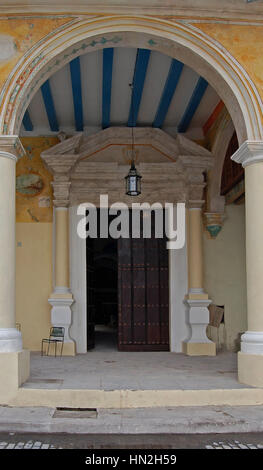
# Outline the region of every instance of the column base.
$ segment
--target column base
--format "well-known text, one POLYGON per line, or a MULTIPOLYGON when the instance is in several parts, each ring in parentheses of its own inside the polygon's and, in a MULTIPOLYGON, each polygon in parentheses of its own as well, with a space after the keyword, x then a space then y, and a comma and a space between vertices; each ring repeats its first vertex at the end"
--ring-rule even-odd
POLYGON ((239 351, 238 356, 238 379, 240 383, 252 386, 257 387, 263 388, 263 354, 247 354, 239 351))
MULTIPOLYGON (((53 297, 48 300, 52 307, 51 314, 51 322, 52 326, 64 327, 65 331, 63 350, 63 356, 76 356, 76 348, 75 341, 70 337, 69 330, 71 323, 72 314, 71 310, 71 306, 75 300, 72 298, 72 294, 70 294, 70 297, 53 297)), ((58 354, 60 353, 58 349, 58 354)))
MULTIPOLYGON (((182 343, 182 348, 184 353, 188 355, 195 356, 203 355, 214 356, 216 355, 216 344, 210 340, 208 338, 206 334, 207 325, 209 324, 209 314, 208 307, 212 300, 206 299, 189 299, 188 297, 185 301, 189 308, 189 324, 191 328, 191 333, 190 338, 182 343)), ((192 294, 197 296, 197 293, 192 294)))
POLYGON ((8 404, 12 398, 14 398, 17 393, 18 389, 28 378, 30 374, 30 350, 24 350, 17 352, 6 352, 0 353, 0 405, 8 404))
POLYGON ((19 331, 15 328, 0 328, 0 353, 5 353, 22 351, 22 336, 20 331, 19 331))
POLYGON ((199 343, 183 342, 182 345, 182 352, 187 355, 192 356, 204 356, 202 355, 209 356, 216 356, 216 345, 214 342, 206 343, 199 343))

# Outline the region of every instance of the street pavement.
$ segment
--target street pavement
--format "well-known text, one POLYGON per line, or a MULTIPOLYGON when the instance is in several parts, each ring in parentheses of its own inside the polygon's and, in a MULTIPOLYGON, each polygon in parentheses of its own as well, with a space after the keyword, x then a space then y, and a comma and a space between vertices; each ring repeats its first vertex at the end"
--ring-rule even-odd
POLYGON ((142 435, 112 434, 86 435, 70 434, 42 434, 0 433, 0 450, 33 449, 116 449, 231 449, 254 450, 263 450, 263 433, 223 434, 149 434, 142 435))
POLYGON ((234 406, 154 408, 118 409, 78 409, 35 407, 18 407, 0 406, 0 450, 25 449, 163 449, 263 449, 263 406, 234 406))

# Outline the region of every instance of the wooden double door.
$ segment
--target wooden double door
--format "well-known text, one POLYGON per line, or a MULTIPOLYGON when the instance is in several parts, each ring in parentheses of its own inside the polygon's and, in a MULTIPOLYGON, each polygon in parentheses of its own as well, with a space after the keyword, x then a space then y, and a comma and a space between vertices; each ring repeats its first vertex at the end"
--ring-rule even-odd
MULTIPOLYGON (((151 238, 121 238, 117 240, 118 264, 117 270, 118 280, 118 350, 123 351, 169 351, 169 279, 168 252, 165 238, 155 238, 153 224, 151 238)), ((94 345, 94 330, 96 313, 93 306, 88 304, 88 343, 92 348, 94 345)), ((87 289, 88 297, 92 300, 94 285, 90 289, 88 284, 87 289)), ((92 267, 88 267, 89 275, 92 284, 92 267)), ((92 262, 91 250, 87 250, 89 261, 92 262)))

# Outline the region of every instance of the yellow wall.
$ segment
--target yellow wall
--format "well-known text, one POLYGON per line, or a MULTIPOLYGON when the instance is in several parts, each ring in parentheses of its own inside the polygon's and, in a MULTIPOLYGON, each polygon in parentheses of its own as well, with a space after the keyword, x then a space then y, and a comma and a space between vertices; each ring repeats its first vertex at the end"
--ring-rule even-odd
POLYGON ((263 34, 262 25, 242 25, 211 23, 209 22, 196 25, 198 28, 219 42, 230 52, 245 69, 256 86, 262 98, 263 98, 263 73, 262 60, 263 34))
POLYGON ((40 350, 41 344, 41 339, 49 333, 50 323, 50 307, 48 299, 52 291, 52 222, 53 218, 52 197, 52 189, 51 184, 52 176, 45 167, 40 156, 41 152, 57 143, 58 139, 54 137, 26 137, 21 140, 27 154, 18 161, 16 170, 17 180, 22 175, 38 175, 41 180, 41 189, 34 194, 28 194, 22 190, 16 192, 16 219, 17 235, 16 242, 17 246, 16 253, 16 321, 21 324, 24 347, 33 350, 40 350))
POLYGON ((48 299, 52 290, 52 223, 17 223, 17 229, 16 238, 17 242, 16 257, 16 321, 21 323, 21 328, 24 347, 33 350, 40 350, 41 344, 41 339, 48 334, 50 326, 50 306, 48 303, 48 299))
MULTIPOLYGON (((235 350, 239 349, 239 345, 240 333, 244 332, 247 328, 246 299, 246 283, 245 260, 245 205, 230 205, 226 206, 226 219, 222 229, 216 239, 209 239, 207 233, 204 233, 204 269, 205 289, 215 305, 225 305, 225 347, 231 350, 235 350)), ((222 342, 222 326, 219 333, 222 342)))

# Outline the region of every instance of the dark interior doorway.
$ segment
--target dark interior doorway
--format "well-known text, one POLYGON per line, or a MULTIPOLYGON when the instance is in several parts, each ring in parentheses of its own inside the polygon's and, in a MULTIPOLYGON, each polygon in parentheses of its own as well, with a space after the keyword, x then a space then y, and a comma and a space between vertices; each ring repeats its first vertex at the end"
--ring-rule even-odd
MULTIPOLYGON (((131 238, 131 212, 129 212, 130 226, 130 238, 87 238, 87 348, 118 349, 122 351, 169 351, 169 282, 168 251, 166 247, 166 239, 164 231, 161 238, 155 238, 155 229, 154 218, 150 216, 150 233, 148 238, 144 238, 142 232, 143 225, 141 216, 141 229, 139 238, 131 238)), ((100 210, 97 210, 97 221, 100 217, 100 210)), ((109 226, 114 216, 109 218, 109 226)), ((101 229, 98 222, 98 235, 101 229)))
MULTIPOLYGON (((118 250, 117 239, 110 238, 87 238, 87 349, 98 348, 117 348, 118 322, 118 250)), ((98 221, 98 234, 100 229, 99 222, 100 214, 100 210, 97 211, 98 221)))

